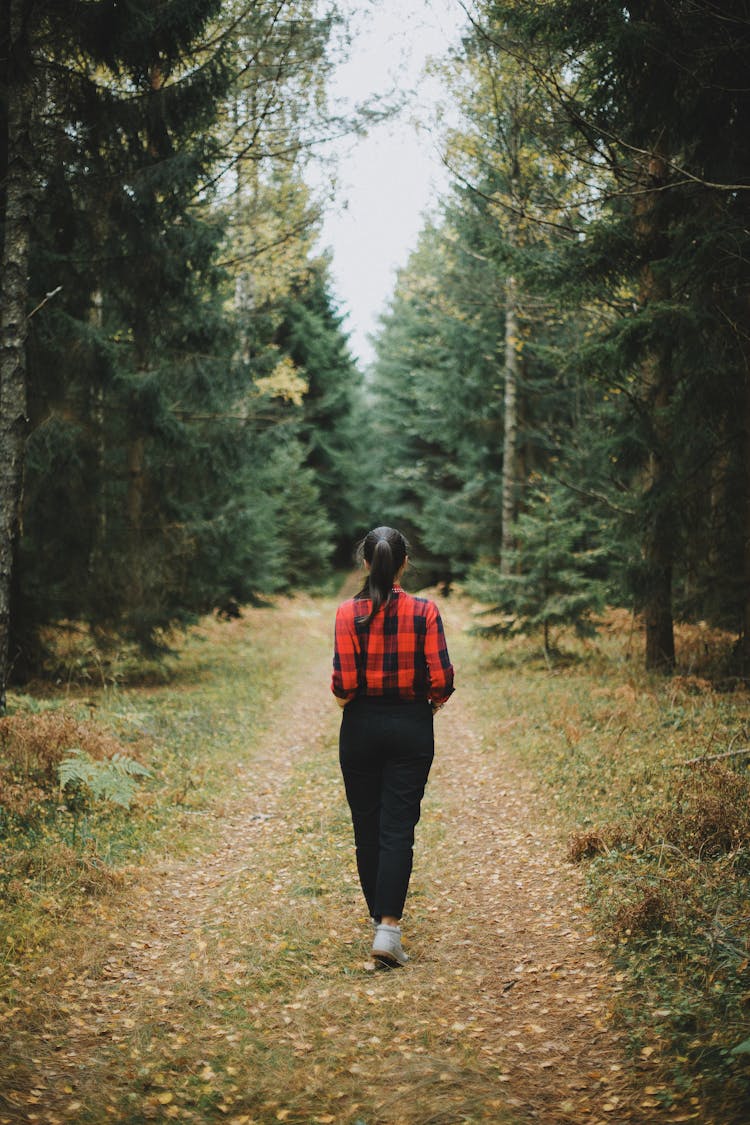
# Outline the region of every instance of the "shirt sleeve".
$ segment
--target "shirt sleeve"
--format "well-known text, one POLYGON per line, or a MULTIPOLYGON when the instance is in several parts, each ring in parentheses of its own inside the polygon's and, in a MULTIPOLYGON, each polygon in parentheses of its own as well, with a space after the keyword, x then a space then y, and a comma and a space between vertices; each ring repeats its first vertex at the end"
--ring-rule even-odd
POLYGON ((335 640, 331 689, 338 698, 349 701, 356 695, 358 684, 357 658, 359 654, 359 642, 354 626, 352 615, 345 604, 339 607, 336 614, 335 631, 335 640))
POLYGON ((454 691, 454 672, 449 655, 441 617, 436 605, 431 602, 427 617, 427 627, 425 641, 425 657, 428 669, 430 684, 430 700, 434 706, 441 706, 454 691))

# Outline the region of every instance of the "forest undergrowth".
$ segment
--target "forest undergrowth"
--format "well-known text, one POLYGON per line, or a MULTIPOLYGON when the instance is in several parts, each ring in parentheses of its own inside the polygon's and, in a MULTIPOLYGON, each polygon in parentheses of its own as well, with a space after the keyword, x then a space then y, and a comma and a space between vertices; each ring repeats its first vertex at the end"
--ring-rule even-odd
POLYGON ((457 675, 457 695, 437 720, 438 755, 425 806, 405 931, 413 962, 401 972, 375 974, 367 958, 368 923, 360 902, 335 751, 337 713, 327 696, 333 599, 302 596, 246 611, 238 621, 208 620, 192 631, 161 683, 127 684, 113 674, 98 688, 68 676, 60 687, 18 696, 0 727, 0 882, 0 1122, 212 1120, 380 1125, 492 1121, 617 1122, 696 1121, 721 1125, 743 1121, 749 1092, 750 782, 745 768, 749 698, 745 690, 717 691, 704 664, 717 637, 686 629, 679 634, 684 671, 668 681, 648 678, 637 670, 637 634, 627 615, 611 614, 593 642, 559 639, 567 657, 549 666, 531 639, 493 640, 471 636, 472 606, 457 595, 442 602, 457 675), (59 766, 71 753, 88 767, 60 789, 59 766), (114 770, 113 763, 137 762, 147 773, 114 770))
POLYGON ((598 638, 587 644, 565 637, 558 667, 546 667, 529 638, 475 649, 472 656, 502 691, 490 693, 490 705, 515 753, 535 770, 551 790, 568 832, 568 859, 586 868, 589 907, 618 981, 626 983, 615 1008, 618 1021, 627 1028, 631 1053, 654 1061, 665 1084, 649 1084, 655 1104, 693 1106, 694 1120, 743 1121, 750 1095, 750 743, 747 688, 722 677, 731 642, 719 632, 699 625, 677 627, 678 669, 673 678, 648 677, 639 667, 642 634, 628 613, 613 610, 601 621, 598 638))

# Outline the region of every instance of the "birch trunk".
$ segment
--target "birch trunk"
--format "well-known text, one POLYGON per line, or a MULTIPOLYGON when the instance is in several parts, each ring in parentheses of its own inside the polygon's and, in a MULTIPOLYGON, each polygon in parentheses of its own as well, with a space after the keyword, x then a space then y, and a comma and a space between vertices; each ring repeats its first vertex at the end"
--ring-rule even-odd
MULTIPOLYGON (((33 208, 33 158, 30 133, 32 91, 30 82, 17 72, 17 64, 11 68, 7 90, 8 163, 6 178, 4 240, 0 265, 2 280, 0 284, 0 714, 5 712, 7 685, 11 667, 10 638, 11 594, 13 582, 13 567, 20 527, 27 425, 26 355, 28 288, 28 268, 33 208)), ((15 2, 10 7, 11 40, 15 59, 26 57, 21 41, 21 3, 15 2)))

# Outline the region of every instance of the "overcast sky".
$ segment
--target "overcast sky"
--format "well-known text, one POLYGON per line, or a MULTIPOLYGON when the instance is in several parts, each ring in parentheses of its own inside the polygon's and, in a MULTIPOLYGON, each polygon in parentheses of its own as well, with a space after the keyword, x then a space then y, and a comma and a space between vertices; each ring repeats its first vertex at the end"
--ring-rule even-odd
POLYGON ((364 368, 374 354, 367 336, 377 329, 377 318, 391 296, 397 268, 405 263, 423 224, 423 217, 448 184, 440 159, 438 138, 428 130, 432 109, 441 92, 439 84, 422 73, 428 57, 444 55, 459 39, 463 16, 459 0, 344 0, 343 7, 353 14, 351 25, 353 36, 348 63, 338 69, 331 98, 360 102, 395 89, 414 91, 398 118, 372 129, 368 137, 343 143, 337 148, 339 186, 336 205, 328 212, 320 244, 333 250, 333 277, 353 352, 364 368))

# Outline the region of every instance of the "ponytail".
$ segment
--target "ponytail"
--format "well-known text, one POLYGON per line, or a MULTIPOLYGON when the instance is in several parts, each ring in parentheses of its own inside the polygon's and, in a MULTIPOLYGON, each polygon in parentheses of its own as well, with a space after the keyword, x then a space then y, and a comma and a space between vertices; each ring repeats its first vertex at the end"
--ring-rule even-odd
POLYGON ((408 545, 403 535, 395 529, 387 527, 379 527, 370 532, 359 545, 357 553, 359 559, 368 563, 370 568, 367 581, 357 597, 369 597, 372 603, 370 612, 361 624, 368 626, 380 610, 390 602, 392 589, 395 577, 406 560, 408 545))

